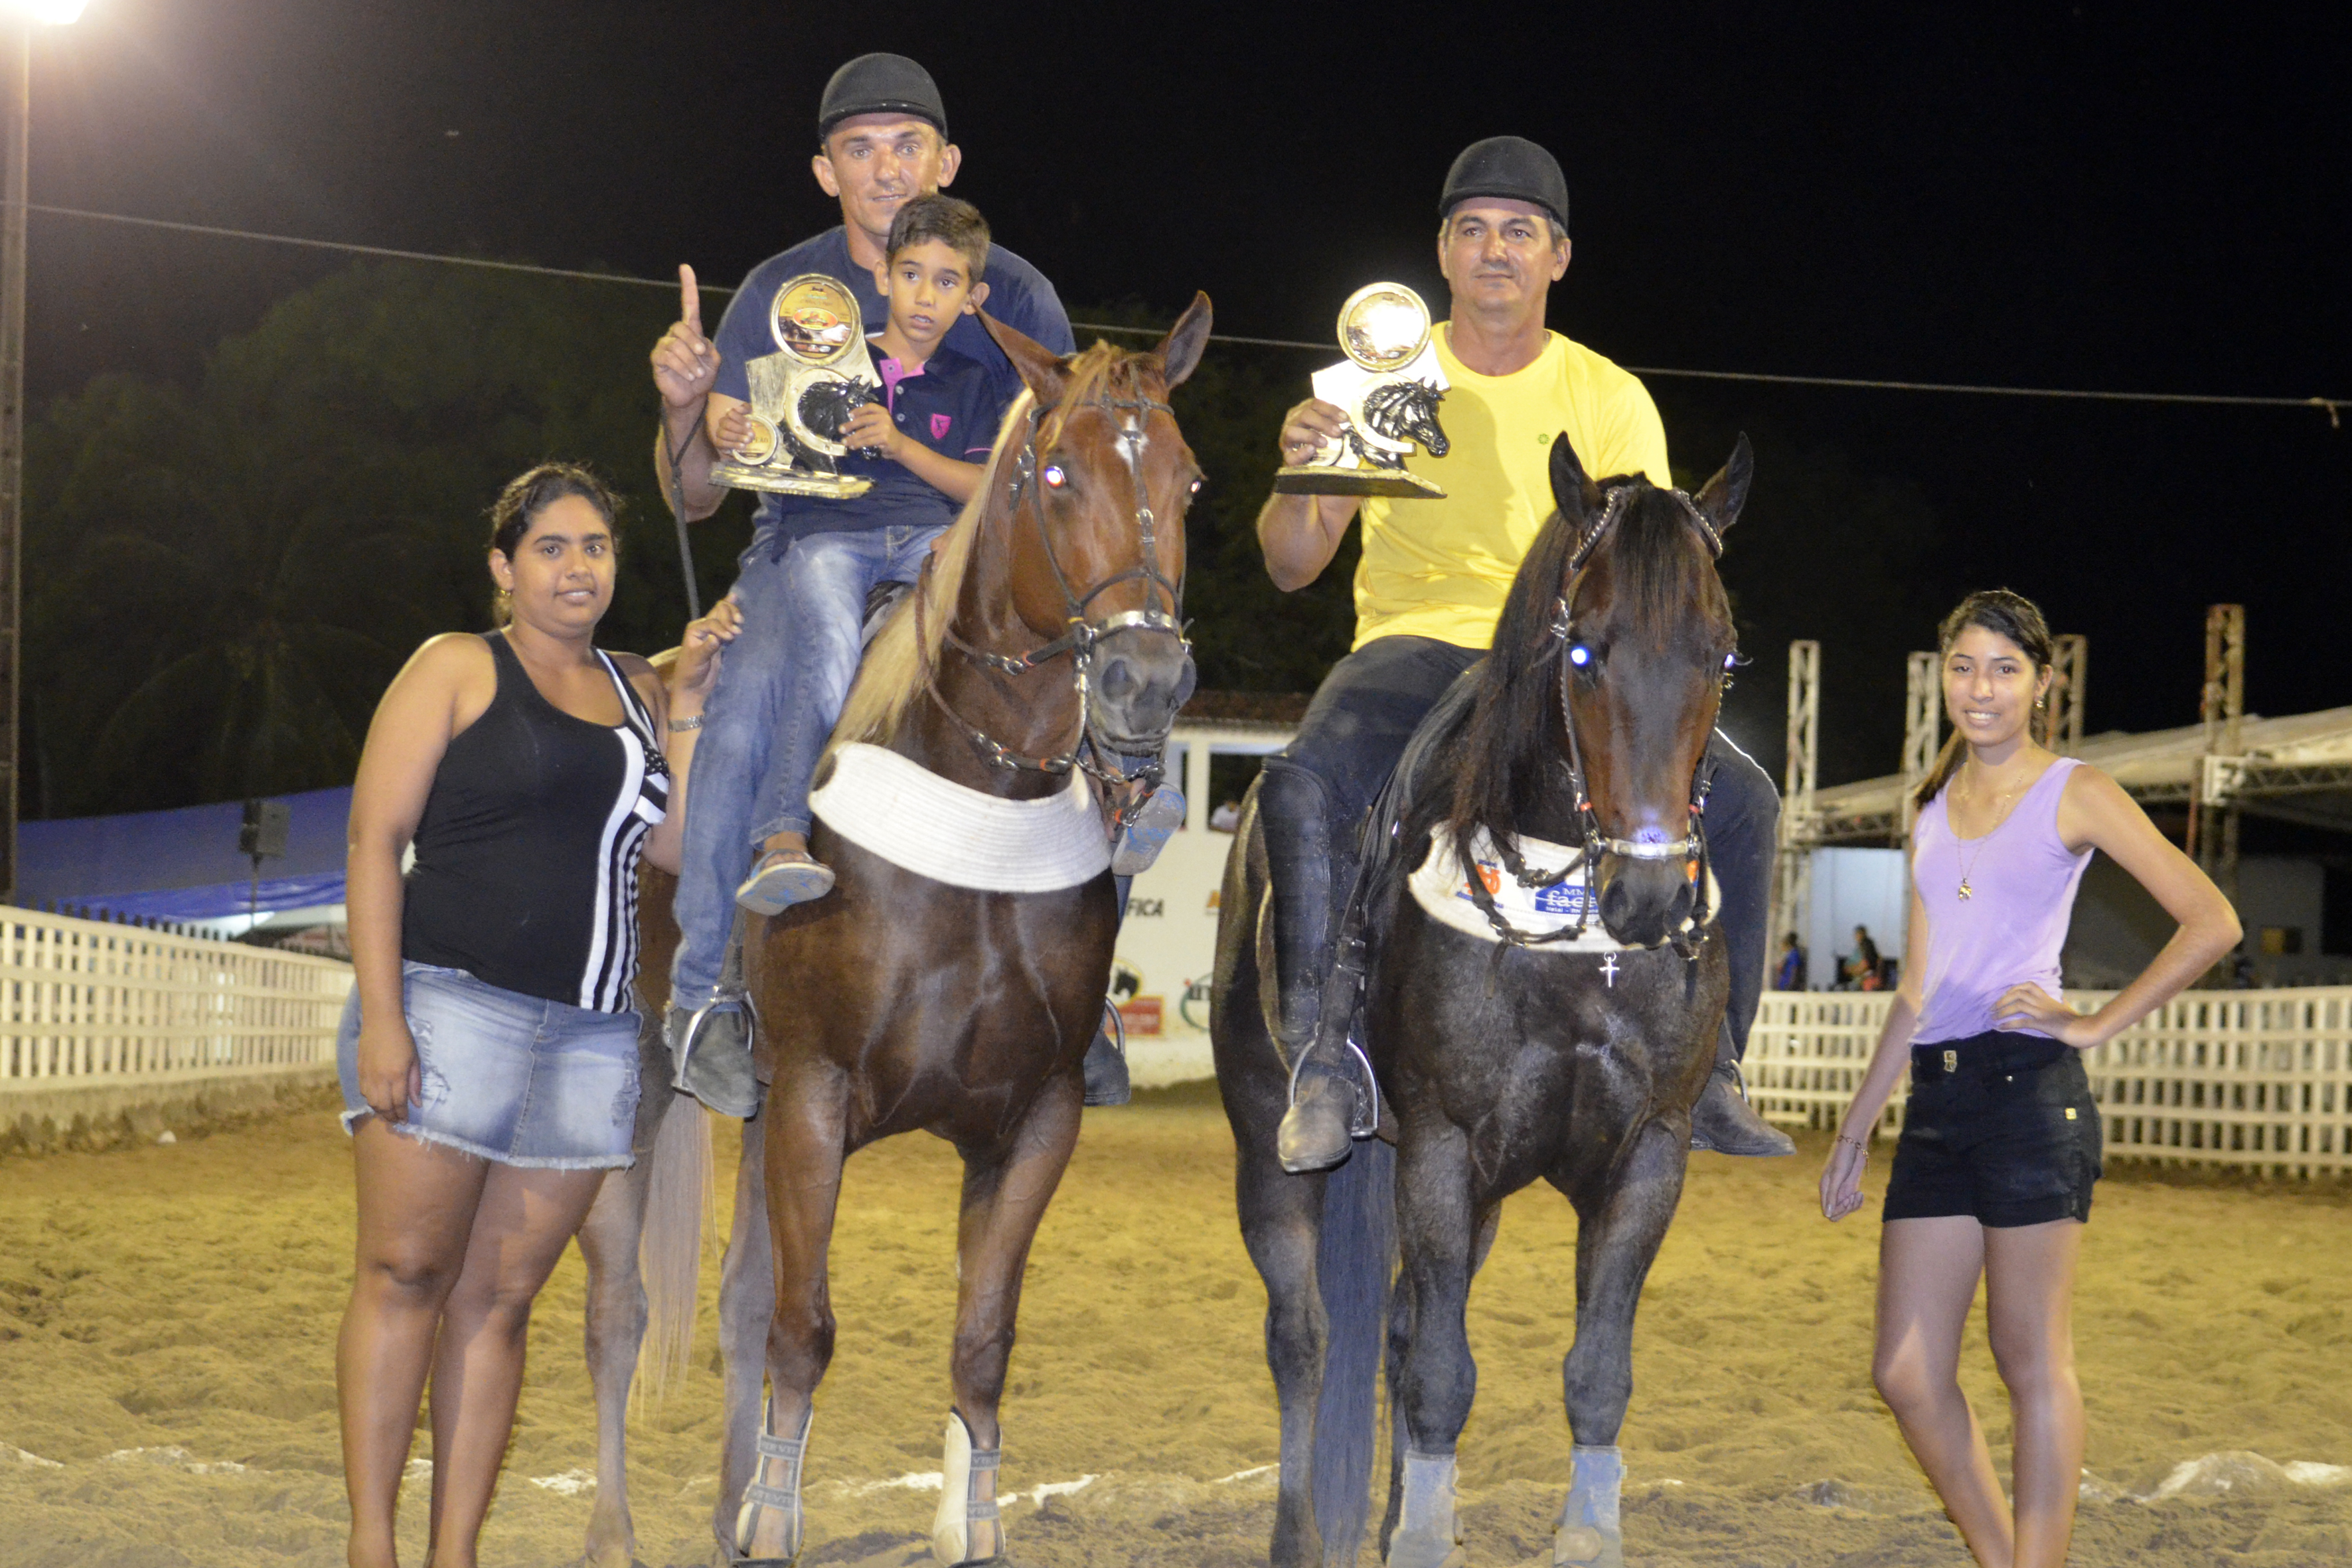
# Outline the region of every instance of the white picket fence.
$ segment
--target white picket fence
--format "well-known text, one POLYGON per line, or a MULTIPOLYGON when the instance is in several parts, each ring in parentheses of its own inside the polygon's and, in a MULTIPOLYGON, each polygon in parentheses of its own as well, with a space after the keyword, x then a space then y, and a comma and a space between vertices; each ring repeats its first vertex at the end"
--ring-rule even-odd
MULTIPOLYGON (((2088 1055, 2084 1064, 2100 1106, 2108 1156, 2255 1168, 2301 1175, 2352 1170, 2352 987, 2185 993, 2088 1055)), ((1776 1122, 1824 1128, 1834 1126, 1867 1065, 1892 1001, 1891 994, 1766 992, 1744 1062, 1750 1091, 1765 1114, 1776 1122)), ((2085 1012, 2104 1003, 2111 993, 2070 993, 2069 1002, 2085 1012)), ((1898 1086, 1882 1126, 1890 1132, 1899 1130, 1903 1091, 1898 1086)))
POLYGON ((352 979, 350 965, 333 960, 21 909, 0 907, 0 1112, 7 1092, 256 1076, 332 1063, 336 1028, 352 979))

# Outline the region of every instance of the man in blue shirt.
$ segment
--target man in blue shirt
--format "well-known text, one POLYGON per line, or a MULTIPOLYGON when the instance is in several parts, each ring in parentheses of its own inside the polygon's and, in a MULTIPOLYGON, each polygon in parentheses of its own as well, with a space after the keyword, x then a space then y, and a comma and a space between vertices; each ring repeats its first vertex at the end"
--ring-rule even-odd
MULTIPOLYGON (((745 362, 774 350, 766 318, 776 287, 800 273, 825 273, 852 290, 870 325, 885 320, 888 305, 876 280, 897 212, 909 201, 951 183, 961 164, 936 85, 921 66, 898 55, 866 54, 836 70, 821 99, 814 172, 819 184, 840 202, 845 223, 757 266, 733 297, 714 342, 703 334, 691 270, 682 268, 682 316, 654 349, 651 367, 665 406, 654 457, 664 491, 688 521, 709 516, 728 492, 709 477, 718 454, 706 432, 749 402, 745 362)), ((752 867, 760 767, 766 752, 750 734, 764 721, 750 694, 767 683, 722 677, 706 709, 706 753, 740 758, 736 768, 699 769, 688 799, 677 912, 683 939, 673 968, 669 1040, 685 1088, 726 1114, 753 1115, 761 1094, 751 1072, 747 1021, 740 999, 721 994, 720 977, 738 888, 752 867), (738 745, 719 746, 719 731, 741 732, 738 745)), ((743 609, 744 633, 730 649, 730 666, 749 667, 779 655, 793 540, 824 529, 825 499, 762 495, 733 595, 743 609)), ((1060 355, 1076 347, 1055 289, 1027 261, 993 244, 987 256, 988 311, 1060 355)), ((1002 405, 1020 391, 1019 377, 975 315, 958 318, 942 341, 943 349, 983 366, 1002 405)))

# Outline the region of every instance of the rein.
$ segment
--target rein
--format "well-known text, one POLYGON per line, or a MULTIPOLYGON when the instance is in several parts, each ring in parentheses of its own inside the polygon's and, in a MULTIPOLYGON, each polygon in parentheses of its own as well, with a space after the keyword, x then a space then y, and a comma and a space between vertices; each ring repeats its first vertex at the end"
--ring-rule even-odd
MULTIPOLYGON (((1065 602, 1066 631, 1018 657, 979 648, 957 636, 951 624, 942 630, 942 642, 970 661, 1007 676, 1031 673, 1067 655, 1078 704, 1077 728, 1066 750, 1032 756, 1011 750, 956 713, 938 689, 936 666, 925 665, 924 686, 932 701, 992 767, 1064 776, 1076 768, 1109 790, 1142 784, 1138 795, 1148 795, 1161 778, 1164 765, 1157 754, 1129 773, 1115 760, 1124 756, 1099 729, 1089 700, 1095 648, 1102 639, 1122 630, 1140 628, 1169 632, 1189 651, 1181 613, 1181 583, 1169 580, 1159 561, 1157 520, 1145 493, 1140 470, 1140 428, 1121 430, 1117 439, 1128 446, 1134 492, 1132 514, 1140 548, 1139 563, 1076 593, 1058 559, 1039 490, 1060 482, 1055 468, 1038 468, 1036 444, 1042 409, 1033 403, 1006 504, 1017 521, 1024 493, 1045 556, 1065 602), (1140 581, 1168 601, 1168 611, 1151 607, 1090 617, 1087 610, 1103 593, 1129 581, 1140 581)), ((1146 397, 1114 399, 1107 392, 1079 405, 1098 408, 1114 420, 1120 414, 1173 413, 1168 403, 1146 397)), ((915 607, 919 644, 929 647, 923 623, 925 594, 918 590, 915 607)))
MULTIPOLYGON (((1568 742, 1579 847, 1576 858, 1555 872, 1531 872, 1503 835, 1490 839, 1498 859, 1521 888, 1534 889, 1556 886, 1576 873, 1595 868, 1603 853, 1637 860, 1683 860, 1695 889, 1694 910, 1685 925, 1666 940, 1688 961, 1695 962, 1716 910, 1708 905, 1709 861, 1703 811, 1713 783, 1703 755, 1693 779, 1686 833, 1679 839, 1654 844, 1605 836, 1591 801, 1570 699, 1574 597, 1584 566, 1622 515, 1636 487, 1627 484, 1611 489, 1600 517, 1583 531, 1569 563, 1570 586, 1557 598, 1554 616, 1546 635, 1548 647, 1536 664, 1558 661, 1557 702, 1568 742)), ((1583 938, 1597 907, 1598 895, 1589 882, 1574 924, 1549 933, 1529 933, 1511 924, 1475 872, 1466 886, 1472 900, 1502 942, 1524 948, 1583 938)), ((1684 490, 1667 490, 1710 550, 1711 559, 1721 558, 1721 536, 1684 490)))

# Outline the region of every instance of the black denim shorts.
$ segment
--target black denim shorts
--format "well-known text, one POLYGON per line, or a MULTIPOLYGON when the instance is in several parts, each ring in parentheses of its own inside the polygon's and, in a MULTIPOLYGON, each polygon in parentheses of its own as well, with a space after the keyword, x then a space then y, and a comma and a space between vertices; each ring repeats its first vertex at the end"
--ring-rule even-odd
POLYGON ((1896 1147, 1882 1215, 1885 1221, 1969 1215, 1987 1227, 2014 1227, 2070 1218, 2086 1222, 2102 1165, 2101 1121, 2078 1050, 2040 1036, 1990 1032, 1969 1037, 1914 1047, 1904 1130, 1896 1147))

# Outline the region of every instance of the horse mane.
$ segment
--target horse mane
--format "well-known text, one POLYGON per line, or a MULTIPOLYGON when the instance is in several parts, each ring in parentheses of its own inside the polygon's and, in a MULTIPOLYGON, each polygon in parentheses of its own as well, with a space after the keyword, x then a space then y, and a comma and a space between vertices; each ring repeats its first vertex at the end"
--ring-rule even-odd
MULTIPOLYGON (((963 508, 922 581, 892 615, 866 653, 841 716, 827 744, 826 755, 852 742, 887 744, 938 664, 972 557, 989 501, 1000 488, 1003 466, 1024 436, 1036 399, 1026 390, 1007 408, 975 493, 963 508)), ((1104 396, 1130 400, 1143 395, 1142 375, 1162 368, 1158 354, 1121 350, 1099 340, 1066 364, 1066 382, 1055 406, 1046 412, 1036 438, 1041 451, 1057 442, 1069 413, 1104 396)))
MULTIPOLYGON (((1522 562, 1501 612, 1490 652, 1481 666, 1476 698, 1464 731, 1452 804, 1444 825, 1463 864, 1472 862, 1471 846, 1481 829, 1497 845, 1515 842, 1519 808, 1535 799, 1548 770, 1565 763, 1549 740, 1559 676, 1551 666, 1552 629, 1581 531, 1556 510, 1522 562)), ((1696 544, 1693 528, 1673 496, 1635 475, 1601 481, 1602 492, 1635 486, 1610 534, 1596 549, 1610 560, 1619 593, 1630 601, 1638 625, 1662 647, 1689 607, 1722 626, 1731 622, 1727 595, 1696 544)))
POLYGON ((827 743, 826 755, 851 742, 887 743, 895 734, 905 713, 936 666, 974 552, 977 536, 991 497, 995 493, 1007 453, 1016 446, 1015 431, 1024 431, 1034 399, 1025 389, 1008 407, 983 468, 982 478, 914 589, 890 616, 866 652, 841 715, 827 743))

